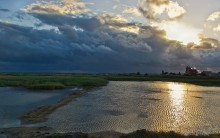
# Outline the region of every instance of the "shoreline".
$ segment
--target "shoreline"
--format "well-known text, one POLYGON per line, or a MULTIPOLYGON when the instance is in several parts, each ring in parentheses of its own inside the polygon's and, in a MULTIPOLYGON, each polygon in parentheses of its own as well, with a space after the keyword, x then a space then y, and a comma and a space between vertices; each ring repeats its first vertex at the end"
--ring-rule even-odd
POLYGON ((20 117, 18 118, 21 120, 21 124, 31 124, 44 122, 48 120, 48 115, 50 114, 60 107, 61 107, 68 104, 68 103, 77 98, 80 97, 84 96, 86 93, 95 88, 96 87, 84 87, 83 89, 76 93, 73 93, 61 99, 55 103, 48 105, 39 107, 28 112, 24 114, 20 117))
POLYGON ((164 138, 162 137, 167 138, 220 138, 220 134, 199 135, 185 135, 171 131, 167 132, 161 132, 151 131, 143 130, 145 129, 135 131, 127 134, 113 131, 107 131, 91 133, 74 132, 66 133, 57 133, 50 128, 46 127, 36 127, 28 128, 24 127, 21 127, 17 128, 0 128, 0 134, 4 135, 8 138, 68 138, 66 137, 71 138, 164 138))

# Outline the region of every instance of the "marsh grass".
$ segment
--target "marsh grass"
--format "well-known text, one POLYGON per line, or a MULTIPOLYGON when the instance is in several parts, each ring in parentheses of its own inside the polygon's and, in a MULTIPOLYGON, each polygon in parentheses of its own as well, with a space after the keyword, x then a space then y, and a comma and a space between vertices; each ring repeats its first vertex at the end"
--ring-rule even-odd
POLYGON ((66 87, 64 84, 55 82, 46 82, 48 83, 37 84, 33 84, 25 86, 29 89, 41 89, 45 90, 60 89, 65 89, 66 87))
POLYGON ((84 133, 78 133, 80 132, 74 133, 69 133, 65 134, 65 133, 60 134, 58 133, 52 134, 46 137, 49 138, 107 138, 105 137, 112 138, 147 138, 220 138, 220 134, 202 135, 188 135, 188 136, 177 133, 172 131, 168 132, 156 132, 144 130, 138 130, 136 131, 128 134, 114 133, 116 134, 105 132, 106 133, 101 132, 101 134, 97 133, 97 135, 92 135, 84 133), (110 133, 110 137, 109 135, 110 133))
POLYGON ((138 130, 136 131, 128 134, 124 134, 119 137, 122 138, 220 138, 220 134, 202 135, 188 135, 188 136, 177 133, 172 131, 168 132, 155 132, 144 130, 138 130))
POLYGON ((124 74, 120 75, 116 74, 102 75, 77 74, 54 74, 50 75, 46 74, 0 74, 0 86, 4 87, 5 86, 24 87, 30 89, 63 89, 69 86, 73 86, 86 87, 90 86, 97 87, 106 85, 109 81, 154 81, 175 82, 180 82, 187 83, 204 86, 220 86, 220 77, 216 77, 194 76, 176 76, 148 75, 143 75, 127 74, 129 75, 124 74))
POLYGON ((107 84, 108 82, 109 81, 100 76, 94 75, 70 75, 72 74, 56 75, 58 74, 51 75, 33 74, 34 75, 28 74, 15 74, 9 75, 1 74, 0 77, 0 86, 2 87, 7 86, 20 87, 24 87, 30 89, 63 89, 69 86, 77 86, 81 87, 96 86, 103 86, 107 84))
POLYGON ((107 78, 105 79, 112 81, 156 81, 173 82, 177 82, 188 83, 203 86, 220 86, 220 77, 215 77, 197 76, 180 76, 164 75, 166 76, 160 75, 147 75, 149 76, 141 75, 110 75, 105 77, 107 78))

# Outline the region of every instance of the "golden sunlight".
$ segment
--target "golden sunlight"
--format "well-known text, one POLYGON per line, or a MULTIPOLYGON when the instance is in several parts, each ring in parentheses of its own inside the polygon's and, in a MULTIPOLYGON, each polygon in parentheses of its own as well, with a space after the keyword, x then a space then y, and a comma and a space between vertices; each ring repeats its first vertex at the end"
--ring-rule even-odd
POLYGON ((198 34, 202 31, 199 29, 197 29, 187 25, 181 23, 175 22, 167 22, 165 23, 159 24, 158 28, 165 30, 166 32, 166 37, 167 39, 179 41, 183 43, 183 44, 187 44, 191 42, 196 43, 194 44, 199 44, 200 40, 198 36, 198 34))
POLYGON ((182 118, 184 114, 183 110, 184 108, 184 102, 185 94, 187 91, 186 87, 184 86, 186 85, 175 83, 169 83, 168 86, 168 88, 170 92, 170 98, 171 102, 172 110, 171 112, 173 117, 174 117, 175 123, 172 125, 178 125, 178 123, 182 121, 182 118))
POLYGON ((138 27, 134 27, 130 26, 128 27, 124 27, 118 28, 122 31, 133 33, 138 34, 138 33, 140 29, 138 27))
POLYGON ((169 83, 168 86, 169 91, 170 89, 170 94, 173 101, 175 101, 175 103, 180 103, 183 99, 185 88, 184 85, 183 85, 176 83, 169 83))

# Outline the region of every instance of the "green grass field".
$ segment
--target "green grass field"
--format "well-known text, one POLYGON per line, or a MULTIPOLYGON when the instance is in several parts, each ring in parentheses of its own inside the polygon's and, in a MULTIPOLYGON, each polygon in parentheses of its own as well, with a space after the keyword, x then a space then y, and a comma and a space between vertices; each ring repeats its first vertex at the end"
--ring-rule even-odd
POLYGON ((30 89, 63 89, 69 86, 83 86, 81 87, 92 86, 96 87, 99 86, 103 86, 107 84, 108 82, 106 79, 100 76, 94 75, 72 75, 68 74, 60 75, 55 74, 53 75, 31 74, 16 74, 6 75, 1 74, 0 77, 0 86, 4 87, 5 86, 24 87, 30 89))
POLYGON ((193 84, 205 86, 220 86, 220 77, 216 77, 194 76, 173 76, 151 75, 114 75, 115 74, 107 75, 103 75, 73 74, 54 74, 50 75, 44 74, 0 74, 0 86, 2 87, 7 86, 20 87, 24 87, 30 89, 63 89, 69 86, 83 86, 81 87, 89 86, 96 87, 101 86, 105 86, 108 82, 109 81, 157 81, 176 82, 180 82, 193 84))

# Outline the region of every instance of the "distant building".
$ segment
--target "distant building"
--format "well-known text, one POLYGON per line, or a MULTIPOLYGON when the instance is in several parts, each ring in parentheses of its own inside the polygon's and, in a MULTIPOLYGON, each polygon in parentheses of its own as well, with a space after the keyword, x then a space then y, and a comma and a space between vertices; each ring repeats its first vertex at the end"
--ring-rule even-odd
POLYGON ((185 75, 194 76, 199 74, 199 72, 196 68, 192 68, 189 66, 186 67, 185 75))
POLYGON ((163 69, 162 71, 162 75, 168 75, 168 72, 165 72, 163 69))

